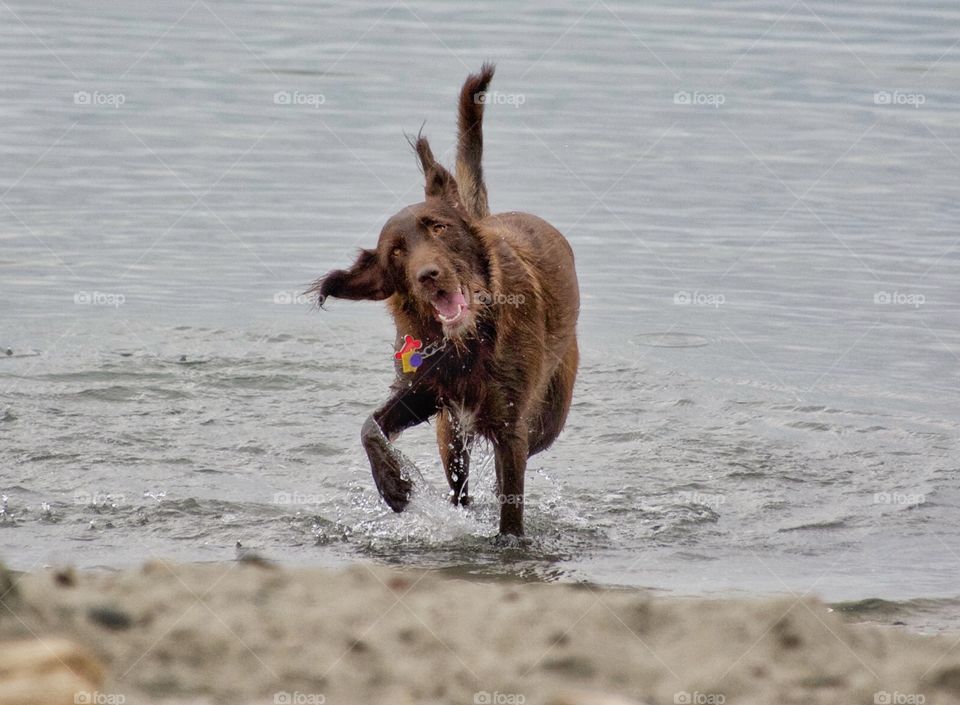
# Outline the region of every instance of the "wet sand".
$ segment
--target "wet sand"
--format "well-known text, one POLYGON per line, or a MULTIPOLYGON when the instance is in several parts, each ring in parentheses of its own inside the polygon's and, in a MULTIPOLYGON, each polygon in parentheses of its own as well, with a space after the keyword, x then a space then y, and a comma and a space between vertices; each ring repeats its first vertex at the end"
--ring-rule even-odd
MULTIPOLYGON (((394 703, 630 703, 695 704, 960 702, 960 650, 949 635, 927 636, 892 627, 852 624, 813 597, 733 600, 682 599, 591 586, 477 582, 453 579, 430 572, 397 572, 378 566, 357 565, 344 570, 286 569, 255 560, 185 566, 154 560, 135 570, 116 572, 53 570, 6 576, 0 626, 0 653, 25 655, 32 649, 44 666, 17 665, 40 690, 49 674, 80 674, 48 688, 49 702, 133 705, 169 702, 295 705, 394 703), (67 639, 71 644, 37 645, 36 637, 67 639)), ((0 702, 15 702, 11 688, 17 674, 9 661, 0 665, 0 702)))

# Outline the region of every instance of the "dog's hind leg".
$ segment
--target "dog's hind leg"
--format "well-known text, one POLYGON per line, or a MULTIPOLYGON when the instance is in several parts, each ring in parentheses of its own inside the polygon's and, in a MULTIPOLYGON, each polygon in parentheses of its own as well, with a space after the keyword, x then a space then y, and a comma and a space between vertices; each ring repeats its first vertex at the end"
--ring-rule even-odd
POLYGON ((500 524, 498 541, 504 543, 506 536, 523 537, 524 479, 528 454, 528 432, 523 422, 508 425, 492 439, 494 444, 497 485, 497 498, 500 504, 500 524))
POLYGON ((411 464, 392 443, 392 439, 403 430, 426 420, 437 411, 436 398, 429 392, 406 389, 396 393, 366 420, 361 431, 361 440, 368 457, 376 487, 388 506, 396 512, 401 512, 408 504, 413 485, 409 477, 409 468, 411 464))
POLYGON ((549 447, 559 434, 565 423, 571 405, 573 389, 577 371, 579 355, 576 340, 572 340, 564 355, 562 362, 556 369, 550 381, 538 414, 529 424, 529 455, 531 456, 549 447))
POLYGON ((470 452, 473 446, 475 436, 464 429, 458 419, 452 417, 449 409, 443 409, 437 417, 436 432, 439 452, 451 491, 451 502, 455 505, 467 506, 471 499, 468 493, 468 484, 470 457, 470 452))

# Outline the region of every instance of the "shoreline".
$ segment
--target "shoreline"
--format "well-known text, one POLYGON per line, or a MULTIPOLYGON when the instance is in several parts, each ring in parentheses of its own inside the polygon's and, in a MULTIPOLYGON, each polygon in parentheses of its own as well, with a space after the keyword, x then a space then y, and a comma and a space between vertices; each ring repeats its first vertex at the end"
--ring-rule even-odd
MULTIPOLYGON (((835 611, 852 623, 902 627, 921 634, 960 634, 960 592, 944 594, 915 594, 899 592, 893 597, 882 592, 844 591, 839 594, 821 579, 815 592, 779 581, 780 589, 772 589, 767 585, 725 585, 705 590, 676 581, 669 583, 602 582, 570 574, 545 576, 535 573, 514 571, 489 564, 451 564, 443 562, 421 566, 369 557, 352 560, 316 561, 284 560, 255 548, 237 547, 232 552, 236 558, 164 559, 167 563, 185 566, 206 566, 227 565, 250 558, 286 571, 315 571, 338 572, 355 565, 379 566, 392 571, 424 571, 447 579, 498 585, 533 584, 565 586, 583 586, 614 593, 645 594, 665 599, 686 600, 741 601, 786 599, 801 594, 812 594, 828 608, 835 611)), ((139 570, 145 562, 141 560, 106 564, 74 565, 74 570, 85 573, 111 575, 139 570)), ((0 562, 0 569, 16 576, 55 570, 60 563, 24 568, 0 562)))
MULTIPOLYGON (((738 703, 874 703, 903 696, 915 703, 960 702, 960 650, 951 651, 957 635, 923 635, 897 627, 854 623, 813 597, 718 599, 664 596, 647 591, 595 586, 458 579, 438 573, 359 564, 340 570, 283 567, 252 557, 231 563, 181 564, 152 559, 137 569, 114 572, 65 569, 0 574, 0 654, 34 653, 37 663, 17 666, 47 699, 19 701, 92 705, 147 705, 169 703, 296 705, 359 703, 616 703, 731 705, 738 703)), ((0 658, 0 702, 10 703, 15 674, 10 659, 0 658)))

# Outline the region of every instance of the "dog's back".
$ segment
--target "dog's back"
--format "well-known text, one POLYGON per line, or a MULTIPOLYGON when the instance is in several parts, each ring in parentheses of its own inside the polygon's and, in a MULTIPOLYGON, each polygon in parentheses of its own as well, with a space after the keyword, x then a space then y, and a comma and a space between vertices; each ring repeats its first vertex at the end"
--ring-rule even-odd
POLYGON ((543 219, 524 213, 513 212, 490 215, 487 190, 482 170, 483 140, 483 118, 487 91, 496 69, 491 63, 484 63, 478 73, 469 75, 461 89, 458 107, 458 145, 456 161, 456 177, 460 199, 466 210, 486 228, 493 228, 509 241, 521 256, 540 272, 542 277, 555 283, 562 289, 557 298, 563 300, 566 308, 576 313, 579 309, 579 298, 573 262, 573 252, 563 235, 543 219))
POLYGON ((514 307, 513 316, 509 312, 499 317, 504 329, 514 329, 521 334, 516 339, 503 329, 504 341, 522 342, 509 353, 524 359, 517 363, 538 379, 530 387, 529 414, 532 419, 530 453, 535 453, 550 445, 562 429, 569 409, 578 363, 576 327, 579 310, 579 293, 572 249, 562 234, 545 220, 527 213, 511 212, 491 215, 482 167, 483 139, 482 125, 486 92, 494 74, 494 66, 484 63, 479 73, 468 76, 461 90, 458 108, 458 145, 456 165, 458 192, 464 208, 479 220, 477 229, 491 257, 491 279, 497 290, 491 292, 491 304, 514 307))

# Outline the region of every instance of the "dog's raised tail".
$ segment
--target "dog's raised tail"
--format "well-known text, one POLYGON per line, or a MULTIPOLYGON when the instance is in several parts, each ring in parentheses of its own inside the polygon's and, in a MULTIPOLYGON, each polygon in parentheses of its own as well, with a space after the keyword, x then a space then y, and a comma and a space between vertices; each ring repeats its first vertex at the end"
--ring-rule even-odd
POLYGON ((495 69, 493 63, 484 63, 479 73, 469 75, 461 89, 458 113, 458 145, 456 163, 456 178, 460 198, 467 211, 475 218, 480 219, 489 215, 488 197, 482 170, 483 135, 482 130, 482 121, 488 86, 493 77, 495 69))

